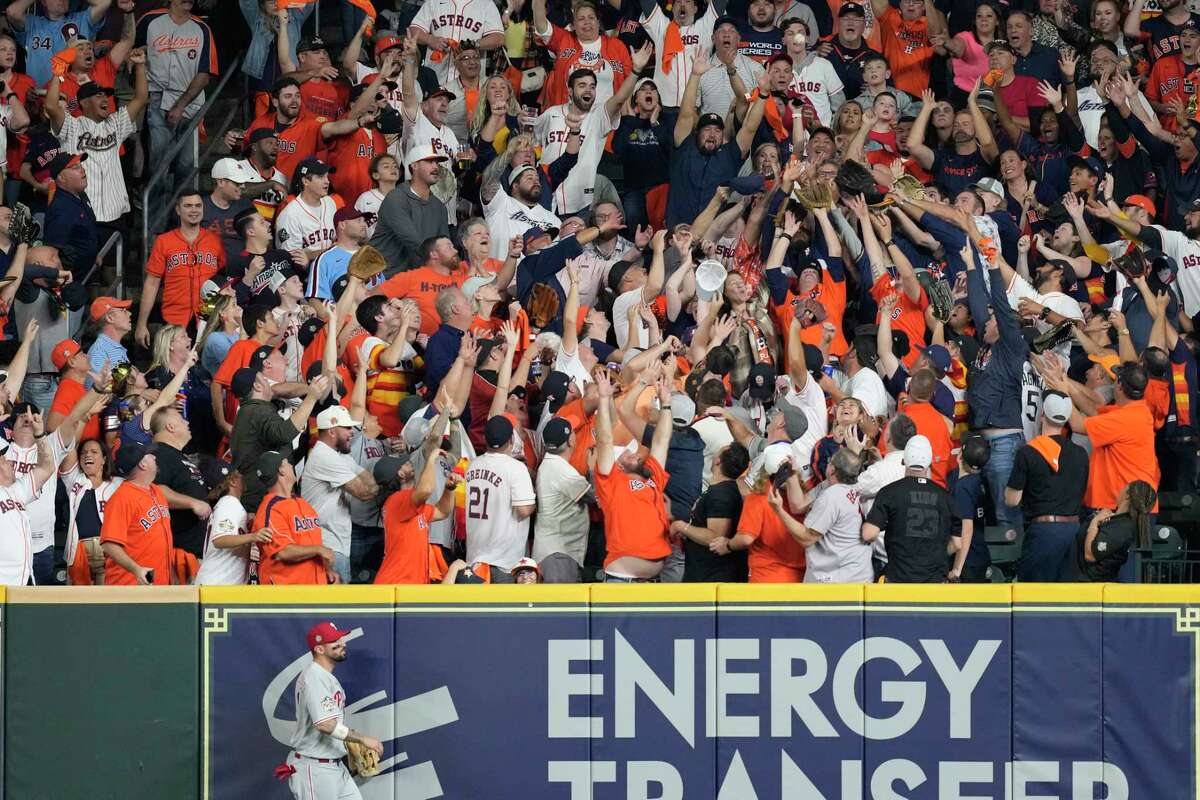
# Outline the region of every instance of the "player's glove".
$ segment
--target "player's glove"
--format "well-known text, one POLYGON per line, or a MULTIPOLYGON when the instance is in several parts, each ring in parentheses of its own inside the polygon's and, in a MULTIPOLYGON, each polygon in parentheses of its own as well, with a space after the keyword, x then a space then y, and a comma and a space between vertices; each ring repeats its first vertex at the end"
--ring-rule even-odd
POLYGON ((347 741, 346 743, 350 771, 353 775, 365 778, 373 777, 379 773, 379 761, 377 753, 372 749, 360 743, 347 741))
POLYGON ((549 286, 543 283, 538 283, 533 287, 530 297, 528 311, 533 326, 540 329, 546 326, 549 322, 557 317, 560 306, 560 299, 557 293, 549 286))
POLYGON ((1040 355, 1065 343, 1073 340, 1074 336, 1072 322, 1068 320, 1052 328, 1034 339, 1030 346, 1031 351, 1040 355))
POLYGON ((864 195, 866 202, 873 207, 882 203, 884 196, 878 189, 875 179, 866 167, 854 161, 846 160, 842 164, 835 179, 835 183, 840 191, 851 196, 864 195))
POLYGON ((944 323, 948 321, 953 310, 954 300, 953 294, 948 284, 943 280, 937 280, 929 271, 922 270, 917 273, 918 279, 927 295, 933 316, 944 323))
POLYGON ((383 272, 387 265, 385 258, 380 251, 369 245, 362 245, 350 259, 347 268, 348 274, 366 282, 383 272))
POLYGON ((9 236, 17 244, 23 243, 32 245, 40 239, 41 233, 38 223, 34 220, 29 208, 23 204, 19 203, 13 206, 9 228, 9 236))
POLYGON ((816 180, 804 186, 795 188, 792 194, 797 201, 807 209, 811 210, 821 208, 829 209, 833 207, 836 199, 834 195, 833 188, 828 182, 821 180, 816 180))

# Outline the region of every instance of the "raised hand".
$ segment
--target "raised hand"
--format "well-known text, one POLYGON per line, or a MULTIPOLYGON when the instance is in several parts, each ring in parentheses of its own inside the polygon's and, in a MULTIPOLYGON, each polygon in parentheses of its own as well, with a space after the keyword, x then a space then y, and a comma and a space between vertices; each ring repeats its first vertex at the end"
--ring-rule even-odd
POLYGON ((649 40, 639 48, 631 53, 633 68, 634 73, 639 73, 649 64, 653 54, 653 45, 649 40))
POLYGON ((694 57, 692 65, 692 74, 697 77, 703 76, 713 66, 706 53, 700 52, 694 57))
POLYGON ((593 374, 597 387, 597 391, 600 398, 612 400, 613 395, 613 387, 607 372, 607 370, 596 370, 593 374))
POLYGON ((1022 235, 1017 242, 1017 250, 1019 255, 1026 255, 1030 251, 1032 243, 1031 237, 1027 235, 1022 235))
POLYGON ((1038 89, 1039 93, 1046 103, 1053 107, 1056 112, 1061 111, 1063 107, 1063 100, 1062 91, 1057 87, 1045 81, 1038 83, 1038 89))
POLYGON ((867 222, 869 215, 869 210, 864 195, 860 194, 853 197, 847 197, 844 202, 857 219, 863 223, 867 222))
POLYGON ((654 232, 653 228, 648 225, 644 226, 639 225, 635 230, 634 243, 637 248, 642 249, 646 247, 650 242, 653 236, 654 232))

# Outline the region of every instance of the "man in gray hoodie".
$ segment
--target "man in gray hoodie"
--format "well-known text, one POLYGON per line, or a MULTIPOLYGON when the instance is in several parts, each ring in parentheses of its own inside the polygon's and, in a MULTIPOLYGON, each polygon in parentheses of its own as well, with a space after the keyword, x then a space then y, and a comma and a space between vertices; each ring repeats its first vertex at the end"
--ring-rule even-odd
POLYGON ((385 197, 379 210, 377 223, 370 244, 382 253, 388 263, 387 276, 411 267, 419 246, 428 237, 449 236, 447 210, 443 202, 432 194, 431 188, 439 180, 441 169, 440 163, 447 159, 437 154, 431 145, 418 145, 410 149, 406 158, 411 177, 409 182, 399 185, 385 197))

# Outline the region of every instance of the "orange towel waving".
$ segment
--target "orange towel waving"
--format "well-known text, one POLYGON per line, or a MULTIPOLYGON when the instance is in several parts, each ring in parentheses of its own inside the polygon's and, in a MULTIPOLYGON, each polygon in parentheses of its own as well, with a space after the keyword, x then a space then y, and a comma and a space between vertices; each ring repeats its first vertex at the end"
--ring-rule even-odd
POLYGON ((68 47, 53 55, 51 61, 52 73, 56 76, 61 78, 66 75, 70 67, 74 62, 77 56, 77 50, 73 47, 68 47))
POLYGON ((684 46, 679 26, 673 19, 667 26, 664 38, 662 60, 664 74, 670 74, 673 62, 676 56, 684 53, 684 46))
POLYGON ((1061 453, 1061 445, 1051 437, 1046 435, 1041 435, 1029 442, 1029 446, 1041 455, 1049 465, 1052 471, 1057 472, 1059 469, 1059 457, 1061 453))
MULTIPOLYGON (((368 0, 348 0, 349 4, 362 10, 370 20, 375 20, 378 15, 372 3, 368 0)), ((317 0, 277 0, 277 8, 283 9, 308 5, 319 1, 317 0)), ((369 37, 372 33, 372 25, 368 25, 364 32, 369 37)))

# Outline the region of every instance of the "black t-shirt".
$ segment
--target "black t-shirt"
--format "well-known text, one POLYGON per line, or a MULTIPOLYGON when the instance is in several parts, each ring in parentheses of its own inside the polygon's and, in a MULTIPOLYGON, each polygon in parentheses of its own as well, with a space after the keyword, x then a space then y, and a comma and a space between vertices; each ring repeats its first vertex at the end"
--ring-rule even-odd
POLYGON ((94 489, 89 488, 83 497, 77 510, 75 519, 77 527, 77 533, 80 540, 100 536, 102 523, 99 516, 96 497, 94 489))
POLYGON ((1052 515, 1072 516, 1080 513, 1089 470, 1088 453, 1064 434, 1052 437, 1060 446, 1059 469, 1054 471, 1043 457, 1030 445, 1026 445, 1018 450, 1006 487, 1023 491, 1021 507, 1027 520, 1037 516, 1052 515))
MULTIPOLYGON (((158 470, 155 483, 165 486, 178 493, 207 502, 209 492, 198 468, 188 457, 173 447, 159 443, 156 455, 158 470)), ((170 509, 171 523, 174 545, 202 558, 206 527, 206 523, 189 510, 170 509)))
POLYGON ((844 96, 848 99, 856 98, 861 94, 864 83, 862 68, 863 63, 868 56, 881 54, 862 42, 856 50, 841 44, 835 35, 831 38, 832 50, 826 58, 830 61, 834 69, 844 86, 844 96))
POLYGON ((885 486, 879 493, 866 520, 886 532, 885 543, 888 558, 887 581, 895 583, 942 583, 947 579, 947 548, 952 526, 951 498, 948 492, 929 479, 908 476, 885 486))
MULTIPOLYGON (((684 582, 745 582, 748 578, 748 568, 746 550, 734 551, 724 556, 713 554, 709 548, 684 538, 685 570, 683 578, 684 582)), ((711 485, 700 497, 692 510, 690 522, 693 526, 707 527, 710 519, 730 519, 729 537, 736 532, 742 506, 742 498, 735 481, 727 480, 711 485)))
POLYGON ((1114 516, 1100 526, 1091 547, 1095 562, 1088 562, 1084 556, 1084 546, 1086 542, 1087 526, 1081 526, 1077 542, 1075 575, 1067 577, 1076 580, 1084 580, 1096 582, 1109 582, 1117 580, 1119 571, 1127 559, 1136 538, 1136 527, 1131 517, 1127 513, 1114 516))
POLYGON ((758 31, 748 24, 742 24, 740 34, 739 53, 749 58, 757 60, 763 64, 774 55, 784 52, 782 33, 778 28, 772 28, 766 31, 758 31))
POLYGON ((220 237, 225 248, 227 257, 232 254, 242 249, 242 242, 234 227, 234 219, 239 213, 252 207, 251 201, 247 199, 240 199, 231 203, 227 209, 221 209, 212 200, 210 195, 204 195, 203 200, 203 215, 201 225, 207 228, 220 237))

